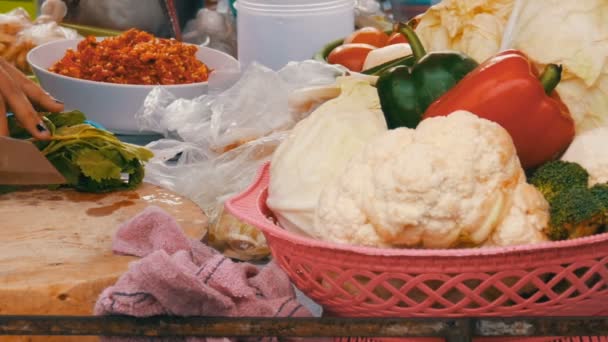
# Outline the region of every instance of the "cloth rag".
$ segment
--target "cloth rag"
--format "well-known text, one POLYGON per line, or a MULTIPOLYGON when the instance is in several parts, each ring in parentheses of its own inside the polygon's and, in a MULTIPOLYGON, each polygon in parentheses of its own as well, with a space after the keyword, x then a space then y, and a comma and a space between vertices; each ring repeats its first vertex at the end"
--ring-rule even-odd
MULTIPOLYGON (((94 310, 96 315, 127 315, 141 317, 160 315, 187 316, 276 317, 311 317, 310 311, 297 300, 295 292, 287 275, 273 262, 260 268, 252 264, 234 262, 209 246, 185 236, 175 219, 158 207, 151 206, 119 227, 113 241, 113 253, 143 257, 129 265, 128 271, 119 278, 116 284, 104 290, 97 302, 94 310)), ((225 339, 199 338, 170 339, 170 341, 230 341, 225 339)), ((104 341, 140 341, 151 339, 133 338, 105 338, 104 341)))

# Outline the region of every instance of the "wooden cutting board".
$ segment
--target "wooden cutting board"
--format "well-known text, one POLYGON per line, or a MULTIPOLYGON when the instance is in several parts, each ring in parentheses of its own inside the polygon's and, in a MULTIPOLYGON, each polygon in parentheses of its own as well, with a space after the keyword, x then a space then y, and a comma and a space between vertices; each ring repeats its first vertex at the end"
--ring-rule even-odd
MULTIPOLYGON (((155 205, 162 208, 175 217, 188 236, 201 240, 206 233, 207 218, 196 204, 172 192, 150 184, 143 184, 137 190, 102 194, 81 193, 71 190, 58 190, 34 189, 0 195, 0 315, 90 315, 97 298, 103 289, 115 282, 119 276, 127 270, 129 262, 134 261, 134 257, 113 255, 111 248, 112 238, 119 225, 137 214, 150 205, 155 205)), ((54 341, 68 341, 66 337, 54 341)), ((82 337, 72 341, 85 341, 82 337)), ((9 341, 5 338, 0 337, 0 341, 9 341)), ((28 338, 19 341, 33 341, 28 338)), ((49 337, 43 341, 52 341, 49 337)))

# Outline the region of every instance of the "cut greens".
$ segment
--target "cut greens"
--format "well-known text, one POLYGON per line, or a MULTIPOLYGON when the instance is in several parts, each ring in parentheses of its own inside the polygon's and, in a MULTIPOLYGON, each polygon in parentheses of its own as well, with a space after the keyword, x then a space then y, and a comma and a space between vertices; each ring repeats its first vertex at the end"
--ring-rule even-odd
MULTIPOLYGON (((78 111, 73 111, 62 113, 50 113, 42 118, 52 134, 52 138, 48 141, 35 141, 34 143, 47 158, 65 178, 68 186, 84 192, 108 192, 135 188, 143 181, 144 173, 143 163, 152 158, 153 154, 146 148, 122 142, 113 134, 85 123, 86 118, 84 114, 78 111)), ((12 137, 24 139, 32 138, 25 130, 18 126, 14 117, 9 117, 9 126, 12 137)))

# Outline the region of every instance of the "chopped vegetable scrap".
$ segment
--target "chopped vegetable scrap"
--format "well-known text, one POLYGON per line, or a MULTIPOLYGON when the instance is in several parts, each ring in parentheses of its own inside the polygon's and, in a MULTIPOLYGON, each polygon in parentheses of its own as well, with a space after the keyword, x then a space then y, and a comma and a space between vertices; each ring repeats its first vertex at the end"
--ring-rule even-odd
MULTIPOLYGON (((52 113, 42 118, 52 133, 51 141, 38 141, 34 143, 65 178, 68 186, 84 192, 107 192, 117 190, 136 188, 144 179, 144 168, 142 163, 153 157, 152 153, 146 148, 121 142, 118 138, 111 133, 85 123, 85 115, 78 111, 62 113, 52 113)), ((13 138, 31 138, 25 130, 18 126, 14 117, 9 117, 9 125, 13 138)))
POLYGON ((529 182, 535 186, 545 197, 550 205, 550 220, 546 230, 548 237, 553 240, 561 240, 578 238, 595 234, 603 230, 608 221, 608 184, 597 184, 590 188, 588 186, 589 173, 578 164, 564 161, 552 161, 542 166, 530 177, 529 182))
POLYGON ((458 83, 461 79, 478 66, 478 63, 469 57, 459 52, 435 52, 427 54, 422 44, 411 27, 406 24, 400 24, 400 29, 407 38, 411 46, 414 55, 415 63, 412 67, 405 65, 398 66, 388 70, 381 75, 377 82, 377 87, 382 107, 389 129, 401 127, 415 128, 421 120, 426 109, 438 98, 458 83))
POLYGON ((69 49, 63 58, 51 67, 50 71, 66 76, 95 81, 123 84, 150 85, 162 85, 185 84, 208 81, 209 68, 195 56, 198 50, 196 45, 185 44, 173 39, 167 39, 157 38, 150 34, 136 29, 131 29, 116 37, 107 38, 100 41, 91 35, 79 43, 76 51, 69 49))

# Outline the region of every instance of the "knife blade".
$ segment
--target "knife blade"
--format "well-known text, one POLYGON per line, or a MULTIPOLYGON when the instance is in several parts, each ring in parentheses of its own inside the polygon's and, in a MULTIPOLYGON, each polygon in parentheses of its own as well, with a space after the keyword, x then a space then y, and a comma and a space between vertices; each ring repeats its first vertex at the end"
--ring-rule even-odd
POLYGON ((32 185, 63 184, 67 182, 61 174, 38 149, 36 146, 29 141, 4 137, 0 137, 0 184, 5 185, 32 185))

